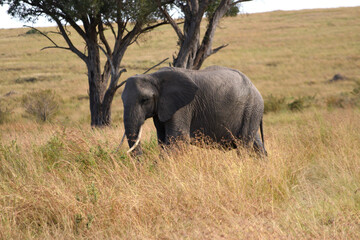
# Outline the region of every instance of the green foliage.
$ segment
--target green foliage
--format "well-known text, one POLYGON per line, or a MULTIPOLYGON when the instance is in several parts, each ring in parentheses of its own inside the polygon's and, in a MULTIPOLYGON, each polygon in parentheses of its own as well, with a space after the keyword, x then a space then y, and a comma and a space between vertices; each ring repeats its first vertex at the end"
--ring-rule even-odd
POLYGON ((90 149, 90 151, 94 156, 95 157, 99 159, 100 160, 104 161, 108 161, 110 158, 110 156, 108 152, 100 145, 99 145, 95 148, 90 149))
POLYGON ((291 102, 288 105, 288 109, 292 111, 301 111, 313 105, 316 99, 315 100, 315 96, 303 96, 305 97, 300 97, 296 98, 291 102))
POLYGON ((25 34, 27 35, 38 34, 40 33, 38 31, 34 29, 32 29, 28 30, 25 34))
POLYGON ((78 167, 83 171, 85 171, 97 166, 96 161, 93 154, 85 152, 79 152, 73 156, 76 163, 77 163, 81 166, 78 167))
POLYGON ((236 6, 231 6, 227 13, 224 15, 227 16, 234 17, 238 15, 240 11, 238 7, 236 6))
POLYGON ((22 100, 25 111, 31 115, 44 122, 48 121, 49 120, 57 114, 59 110, 58 96, 56 95, 55 91, 49 90, 39 90, 41 91, 32 92, 25 95, 22 100))
MULTIPOLYGON (((13 16, 16 16, 23 20, 36 21, 38 16, 46 14, 50 21, 55 19, 53 18, 62 19, 66 16, 66 21, 72 20, 76 21, 84 19, 84 15, 88 15, 92 18, 96 18, 101 17, 101 20, 107 20, 112 21, 116 20, 119 16, 123 19, 129 21, 142 21, 144 22, 154 20, 156 15, 157 5, 156 1, 139 0, 131 1, 103 0, 104 1, 96 0, 90 0, 68 1, 60 0, 55 3, 51 0, 39 1, 25 1, 1 0, 0 5, 8 4, 10 7, 8 12, 13 16)), ((37 30, 29 30, 29 34, 33 34, 37 30)))
POLYGON ((26 173, 27 163, 21 155, 21 149, 15 140, 14 140, 7 144, 0 144, 0 177, 4 176, 6 179, 16 178, 18 174, 14 174, 14 170, 15 171, 21 174, 22 174, 26 173))
MULTIPOLYGON (((221 1, 222 0, 215 0, 210 2, 206 11, 206 15, 209 19, 213 15, 219 5, 221 1)), ((239 7, 236 5, 232 6, 231 6, 227 13, 226 12, 225 16, 229 16, 233 17, 237 15, 239 12, 239 7)))
POLYGON ((336 95, 328 96, 325 100, 326 104, 328 108, 342 108, 360 106, 360 81, 355 81, 356 85, 352 91, 348 93, 342 93, 338 95, 336 95))
POLYGON ((158 146, 157 137, 155 131, 151 136, 151 138, 147 141, 142 142, 142 147, 144 152, 158 152, 157 150, 158 146))
POLYGON ((272 95, 272 94, 268 96, 267 96, 264 101, 264 113, 274 112, 278 112, 278 111, 286 109, 285 97, 278 97, 272 95))
POLYGON ((270 95, 266 97, 265 96, 264 105, 264 113, 274 112, 285 111, 283 110, 297 111, 301 111, 311 106, 315 106, 316 100, 315 96, 301 96, 296 98, 289 102, 285 97, 276 96, 270 95))
POLYGON ((87 192, 90 199, 90 202, 94 204, 98 201, 98 197, 99 193, 97 188, 96 187, 94 183, 91 183, 88 187, 87 192))
POLYGON ((57 136, 55 135, 44 145, 40 147, 40 151, 43 157, 45 163, 46 162, 48 164, 49 168, 52 168, 54 164, 55 163, 60 160, 63 156, 64 144, 61 139, 57 136))
POLYGON ((351 94, 358 105, 360 102, 360 81, 356 81, 356 85, 354 89, 352 90, 351 94))

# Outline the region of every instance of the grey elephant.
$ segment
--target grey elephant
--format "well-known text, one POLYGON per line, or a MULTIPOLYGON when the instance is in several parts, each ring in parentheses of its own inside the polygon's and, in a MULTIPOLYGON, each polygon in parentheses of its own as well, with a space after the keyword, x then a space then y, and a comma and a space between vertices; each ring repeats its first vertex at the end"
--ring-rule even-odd
POLYGON ((200 133, 211 138, 215 142, 225 146, 236 148, 239 141, 246 146, 252 146, 259 154, 266 155, 263 137, 262 121, 264 106, 263 100, 260 93, 248 78, 242 73, 233 69, 217 66, 213 66, 202 70, 190 70, 179 68, 167 67, 151 74, 139 75, 128 78, 122 96, 124 111, 124 118, 125 132, 122 142, 126 134, 130 148, 128 152, 135 150, 136 155, 143 153, 139 144, 143 122, 147 119, 153 118, 157 132, 158 144, 168 145, 175 139, 191 139, 200 133), (260 127, 261 139, 258 132, 260 127))

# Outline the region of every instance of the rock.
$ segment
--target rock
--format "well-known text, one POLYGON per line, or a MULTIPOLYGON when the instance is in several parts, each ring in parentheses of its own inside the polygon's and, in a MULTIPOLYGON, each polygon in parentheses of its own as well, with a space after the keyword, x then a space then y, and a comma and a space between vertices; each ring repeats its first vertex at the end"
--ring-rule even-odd
POLYGON ((339 73, 337 74, 335 74, 332 79, 329 79, 328 82, 331 83, 339 81, 342 81, 347 79, 346 77, 339 73))

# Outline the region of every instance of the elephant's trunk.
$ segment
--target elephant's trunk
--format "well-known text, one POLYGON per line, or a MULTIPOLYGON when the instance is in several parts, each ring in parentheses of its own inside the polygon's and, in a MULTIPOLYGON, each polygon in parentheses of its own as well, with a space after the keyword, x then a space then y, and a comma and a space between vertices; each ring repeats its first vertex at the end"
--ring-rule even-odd
MULTIPOLYGON (((142 126, 141 126, 139 131, 138 136, 134 144, 127 152, 128 153, 132 152, 138 145, 139 144, 142 132, 142 126)), ((129 144, 130 146, 130 143, 129 144)))
POLYGON ((136 124, 132 122, 128 121, 127 122, 128 118, 125 122, 124 120, 125 130, 125 134, 127 138, 129 146, 130 149, 126 152, 128 153, 132 152, 136 155, 141 155, 142 153, 141 145, 140 144, 139 145, 142 131, 142 124, 136 124))

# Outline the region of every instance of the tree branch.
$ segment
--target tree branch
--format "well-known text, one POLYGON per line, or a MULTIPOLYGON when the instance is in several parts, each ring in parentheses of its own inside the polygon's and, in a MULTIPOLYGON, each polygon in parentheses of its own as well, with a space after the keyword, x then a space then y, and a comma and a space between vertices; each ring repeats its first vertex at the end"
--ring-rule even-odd
POLYGON ((63 26, 58 18, 54 17, 54 21, 56 22, 63 37, 67 43, 69 47, 69 49, 73 52, 80 58, 85 62, 87 62, 87 56, 79 50, 74 46, 71 40, 67 34, 63 26))
POLYGON ((111 58, 104 48, 98 44, 99 49, 100 48, 107 58, 107 60, 109 63, 111 67, 111 75, 115 76, 116 74, 116 69, 112 62, 111 58))
POLYGON ((122 74, 123 73, 128 71, 124 68, 125 69, 120 70, 117 74, 115 79, 111 81, 111 86, 114 86, 115 88, 115 92, 120 86, 121 88, 122 84, 116 86, 116 85, 122 74))
MULTIPOLYGON (((126 83, 126 80, 122 82, 117 86, 116 85, 116 90, 126 83)), ((126 71, 125 70, 125 72, 126 72, 126 71)))
POLYGON ((244 2, 251 1, 253 0, 240 0, 236 1, 235 0, 232 4, 231 2, 231 6, 234 6, 239 3, 244 2))
POLYGON ((57 49, 70 50, 71 52, 71 49, 66 47, 56 46, 47 46, 49 47, 45 47, 41 49, 40 50, 40 51, 48 49, 57 49))
POLYGON ((164 21, 163 22, 153 25, 147 27, 140 30, 135 37, 134 40, 131 41, 129 45, 131 45, 136 42, 140 35, 148 31, 150 31, 155 28, 165 24, 168 24, 168 22, 164 21))
POLYGON ((227 47, 229 44, 224 44, 216 48, 211 50, 210 55, 207 56, 209 56, 216 53, 223 48, 227 47))
POLYGON ((34 27, 26 25, 23 25, 23 27, 27 27, 32 29, 38 32, 43 36, 45 37, 50 41, 57 47, 59 46, 49 37, 44 33, 38 29, 34 27))
MULTIPOLYGON (((57 1, 53 1, 54 6, 60 9, 62 13, 57 12, 56 14, 57 14, 60 16, 73 27, 78 34, 84 39, 86 39, 86 34, 80 26, 75 22, 73 18, 70 17, 68 17, 72 15, 70 14, 66 11, 65 10, 63 6, 57 1)), ((55 14, 47 14, 53 18, 53 15, 55 18, 55 14)), ((86 22, 83 22, 83 24, 86 24, 86 22)))
POLYGON ((168 24, 168 22, 166 21, 162 21, 164 22, 161 22, 157 24, 152 25, 145 28, 140 31, 140 34, 144 33, 148 31, 152 31, 151 30, 158 27, 162 25, 168 24))
POLYGON ((112 77, 109 89, 115 87, 115 91, 121 86, 116 86, 118 80, 122 74, 123 73, 128 71, 125 68, 121 70, 117 73, 116 74, 117 69, 113 64, 111 60, 109 55, 106 52, 104 48, 99 45, 98 46, 103 52, 106 56, 111 67, 111 75, 112 77))
POLYGON ((197 52, 196 57, 193 65, 195 70, 196 69, 200 69, 200 68, 207 57, 217 52, 221 49, 225 47, 225 45, 223 45, 213 50, 211 49, 214 35, 216 30, 216 28, 220 20, 226 13, 230 8, 231 1, 227 0, 221 0, 221 1, 212 16, 210 17, 208 25, 200 47, 197 52))
MULTIPOLYGON (((58 46, 49 36, 38 29, 34 27, 25 25, 22 26, 27 27, 28 27, 32 29, 33 29, 41 34, 41 35, 45 37, 54 44, 54 46, 50 46, 42 48, 40 51, 48 49, 54 49, 52 48, 58 49, 71 50, 70 48, 58 46)), ((56 33, 59 34, 61 33, 56 33)), ((54 31, 53 33, 55 33, 54 31)))
POLYGON ((100 39, 104 45, 106 49, 108 55, 111 57, 112 53, 111 55, 111 49, 107 40, 104 34, 104 29, 103 24, 101 21, 98 25, 100 39))
POLYGON ((165 61, 169 59, 170 58, 166 58, 160 62, 147 70, 142 74, 145 74, 151 70, 165 62, 165 61))
MULTIPOLYGON (((29 1, 23 1, 25 2, 32 6, 33 6, 37 7, 41 9, 43 13, 51 17, 56 23, 57 24, 61 34, 67 43, 69 47, 69 49, 85 62, 87 61, 87 58, 85 54, 84 54, 75 47, 67 34, 67 33, 62 24, 58 16, 60 16, 69 22, 71 25, 79 34, 81 36, 86 40, 86 36, 85 34, 79 26, 71 19, 70 18, 71 22, 68 21, 69 17, 65 15, 58 12, 52 12, 51 10, 40 4, 32 3, 27 2, 29 1), (74 24, 73 26, 71 23, 75 23, 74 24)), ((60 5, 59 7, 63 12, 63 10, 60 5)))
POLYGON ((115 32, 114 28, 112 24, 109 20, 107 20, 106 25, 107 26, 109 26, 114 37, 115 40, 117 37, 116 33, 115 32))
POLYGON ((159 1, 158 0, 159 9, 164 16, 171 25, 175 31, 180 41, 184 41, 184 35, 178 25, 165 9, 163 9, 160 5, 159 1))

